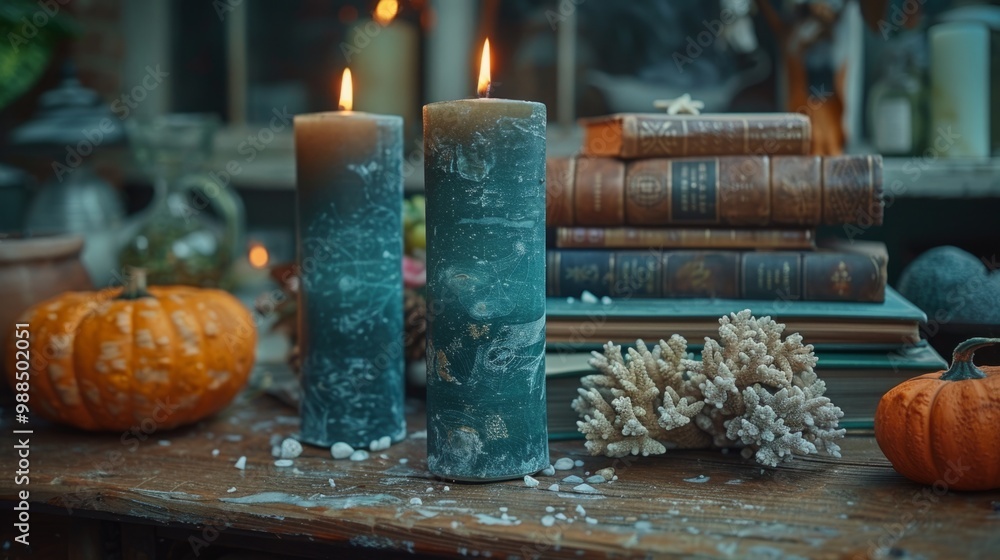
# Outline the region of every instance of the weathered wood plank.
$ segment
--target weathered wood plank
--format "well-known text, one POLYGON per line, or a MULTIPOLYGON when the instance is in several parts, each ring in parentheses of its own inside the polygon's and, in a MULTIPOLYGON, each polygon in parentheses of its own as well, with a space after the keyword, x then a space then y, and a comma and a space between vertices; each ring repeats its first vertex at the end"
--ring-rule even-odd
MULTIPOLYGON (((810 458, 776 469, 764 469, 733 454, 703 451, 617 461, 586 456, 580 441, 552 443, 552 457, 580 458, 585 466, 550 477, 538 476, 540 488, 527 488, 521 481, 476 485, 439 481, 427 473, 421 411, 411 410, 411 437, 364 462, 334 461, 326 449, 308 448, 291 468, 275 468, 270 452, 272 435, 288 436, 297 430, 297 419, 291 410, 263 396, 194 427, 166 433, 132 436, 87 434, 52 426, 37 428, 32 442, 31 499, 53 511, 89 517, 129 519, 194 530, 198 548, 230 541, 232 535, 253 534, 282 540, 293 555, 295 542, 346 546, 457 556, 574 558, 584 557, 825 558, 866 558, 888 553, 930 558, 989 558, 1000 549, 1000 492, 956 493, 913 485, 895 473, 869 436, 846 439, 843 459, 810 458), (570 474, 581 475, 615 464, 619 481, 595 486, 597 495, 549 491, 544 488, 570 474), (247 469, 240 471, 232 466, 240 456, 247 456, 247 469)), ((0 480, 0 499, 11 500, 15 493, 11 478, 0 480)))

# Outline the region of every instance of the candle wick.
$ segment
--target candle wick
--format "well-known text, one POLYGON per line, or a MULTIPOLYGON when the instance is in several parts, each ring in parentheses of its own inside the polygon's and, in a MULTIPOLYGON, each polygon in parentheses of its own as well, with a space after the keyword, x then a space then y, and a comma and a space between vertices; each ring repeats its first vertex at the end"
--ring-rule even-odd
POLYGON ((489 82, 481 93, 479 93, 479 98, 489 98, 491 93, 492 87, 492 82, 489 82))

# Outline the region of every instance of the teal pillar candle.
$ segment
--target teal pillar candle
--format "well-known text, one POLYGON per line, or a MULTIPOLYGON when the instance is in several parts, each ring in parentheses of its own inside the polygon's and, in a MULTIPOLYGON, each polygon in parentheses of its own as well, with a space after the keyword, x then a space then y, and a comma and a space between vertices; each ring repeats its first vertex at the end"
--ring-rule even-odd
POLYGON ((427 439, 429 471, 445 479, 483 481, 518 478, 539 471, 549 465, 544 378, 545 322, 545 106, 539 103, 493 99, 477 99, 434 103, 424 107, 428 322, 427 339, 427 439))
POLYGON ((402 117, 342 111, 295 116, 294 122, 297 183, 297 237, 300 272, 299 337, 302 377, 301 440, 314 445, 327 446, 340 442, 367 449, 374 440, 397 442, 405 437, 402 266, 402 117))

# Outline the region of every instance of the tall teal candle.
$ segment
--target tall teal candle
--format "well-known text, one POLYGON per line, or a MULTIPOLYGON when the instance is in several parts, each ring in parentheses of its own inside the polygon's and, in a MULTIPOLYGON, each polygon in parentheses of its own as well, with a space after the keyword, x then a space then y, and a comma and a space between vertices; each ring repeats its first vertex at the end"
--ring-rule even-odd
POLYGON ((539 103, 494 99, 479 99, 434 103, 424 107, 428 319, 427 342, 427 434, 429 471, 443 478, 470 481, 506 480, 537 472, 549 465, 544 376, 545 324, 545 106, 539 103))
POLYGON ((301 439, 313 445, 329 446, 337 442, 368 448, 372 442, 399 441, 405 437, 404 396, 402 263, 402 118, 345 111, 296 116, 294 122, 297 179, 298 249, 301 272, 299 327, 303 397, 301 408, 301 439))

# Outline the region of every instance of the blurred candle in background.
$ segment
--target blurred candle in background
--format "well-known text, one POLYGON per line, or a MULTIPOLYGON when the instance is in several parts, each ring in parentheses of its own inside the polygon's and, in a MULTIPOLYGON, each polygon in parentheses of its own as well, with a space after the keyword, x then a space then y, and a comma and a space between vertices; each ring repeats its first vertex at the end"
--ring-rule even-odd
POLYGON ((989 30, 984 24, 972 22, 949 22, 933 26, 929 31, 930 45, 931 115, 932 126, 926 142, 928 149, 932 149, 941 157, 987 157, 990 153, 990 68, 989 60, 990 44, 989 30))
POLYGON ((417 79, 419 47, 417 27, 411 23, 397 18, 400 6, 398 0, 380 0, 377 4, 371 19, 361 19, 347 35, 347 47, 342 47, 346 60, 354 70, 357 83, 365 90, 365 95, 357 100, 356 106, 357 110, 403 116, 405 136, 414 138, 419 126, 417 113, 418 101, 417 79))
POLYGON ((297 183, 297 237, 301 284, 299 306, 299 327, 303 396, 301 407, 301 437, 304 442, 328 447, 337 441, 364 448, 379 440, 397 442, 405 436, 403 346, 402 246, 402 121, 401 117, 353 112, 349 70, 344 73, 340 111, 295 116, 294 124, 297 183))
MULTIPOLYGON (((546 110, 543 104, 524 101, 480 98, 434 103, 424 106, 428 320, 427 343, 427 426, 428 466, 431 472, 446 479, 481 481, 511 479, 534 473, 549 465, 544 378, 545 322, 545 196, 546 110)), ((486 97, 490 89, 488 43, 482 57, 479 95, 486 97)))

